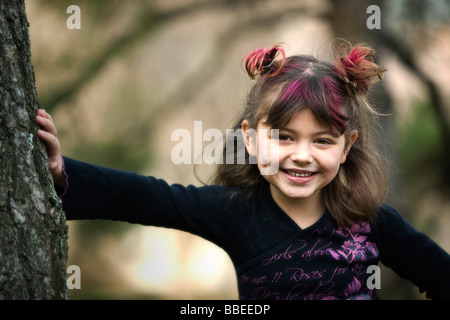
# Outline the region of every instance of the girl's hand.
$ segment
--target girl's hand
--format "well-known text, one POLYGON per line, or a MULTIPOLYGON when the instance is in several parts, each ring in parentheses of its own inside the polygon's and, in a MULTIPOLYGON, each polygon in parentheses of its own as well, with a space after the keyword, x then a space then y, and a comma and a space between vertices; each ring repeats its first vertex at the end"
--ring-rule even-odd
POLYGON ((61 150, 60 143, 57 137, 57 130, 50 114, 48 114, 44 109, 39 109, 36 118, 36 122, 41 128, 37 133, 39 138, 43 141, 46 146, 47 155, 48 155, 49 168, 53 176, 54 182, 57 185, 62 188, 66 188, 66 184, 65 175, 63 171, 63 164, 61 154, 61 150))

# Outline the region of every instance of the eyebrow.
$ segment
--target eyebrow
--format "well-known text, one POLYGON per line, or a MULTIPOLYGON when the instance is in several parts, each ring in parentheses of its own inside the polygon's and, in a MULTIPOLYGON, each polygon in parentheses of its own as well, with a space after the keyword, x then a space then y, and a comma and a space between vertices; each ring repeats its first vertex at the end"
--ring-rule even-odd
MULTIPOLYGON (((329 130, 321 130, 323 131, 314 132, 315 137, 316 136, 321 135, 331 135, 333 136, 332 132, 329 130)), ((290 132, 294 134, 297 134, 297 131, 293 129, 286 127, 284 127, 278 130, 282 131, 286 131, 290 132)))

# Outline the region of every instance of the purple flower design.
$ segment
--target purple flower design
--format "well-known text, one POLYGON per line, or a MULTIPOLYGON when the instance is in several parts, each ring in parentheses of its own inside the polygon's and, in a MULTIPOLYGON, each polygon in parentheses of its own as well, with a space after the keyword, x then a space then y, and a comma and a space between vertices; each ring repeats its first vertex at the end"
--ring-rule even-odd
POLYGON ((360 262, 365 261, 378 256, 378 250, 375 243, 367 241, 368 235, 370 232, 370 225, 367 223, 354 224, 351 228, 343 228, 341 227, 335 232, 346 239, 340 249, 330 249, 329 252, 334 259, 339 260, 344 260, 350 263, 357 261, 360 262))
POLYGON ((344 295, 348 297, 360 292, 361 288, 361 284, 359 280, 355 277, 354 277, 352 282, 348 284, 348 285, 344 292, 344 295))
MULTIPOLYGON (((370 300, 373 298, 367 293, 362 293, 362 286, 360 281, 355 277, 353 277, 353 279, 351 283, 349 283, 343 293, 343 299, 352 300, 370 300)), ((340 299, 334 296, 328 296, 323 299, 324 300, 340 300, 340 299)))

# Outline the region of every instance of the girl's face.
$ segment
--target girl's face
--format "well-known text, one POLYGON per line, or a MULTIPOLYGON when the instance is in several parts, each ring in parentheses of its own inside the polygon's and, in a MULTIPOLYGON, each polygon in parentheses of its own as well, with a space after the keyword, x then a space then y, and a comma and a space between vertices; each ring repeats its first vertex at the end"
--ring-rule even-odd
POLYGON ((345 135, 337 137, 332 135, 326 126, 320 124, 309 109, 305 108, 292 118, 289 123, 278 131, 278 138, 272 134, 270 128, 260 123, 256 131, 256 141, 247 135, 248 124, 245 120, 242 124, 245 144, 250 155, 256 156, 258 167, 261 173, 267 172, 267 167, 272 166, 272 174, 263 175, 270 184, 270 191, 275 201, 283 208, 283 204, 287 205, 298 200, 319 201, 315 203, 320 205, 322 189, 335 178, 339 170, 340 165, 346 161, 346 157, 351 146, 357 138, 357 131, 352 132, 350 141, 346 146, 345 135), (278 170, 273 170, 274 162, 278 170))

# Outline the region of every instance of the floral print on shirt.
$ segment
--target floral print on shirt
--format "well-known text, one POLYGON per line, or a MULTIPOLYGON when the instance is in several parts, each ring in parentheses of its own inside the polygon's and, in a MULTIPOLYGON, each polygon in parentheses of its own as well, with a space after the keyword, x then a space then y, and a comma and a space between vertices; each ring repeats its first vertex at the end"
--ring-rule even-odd
POLYGON ((378 262, 378 250, 376 244, 370 240, 370 224, 362 222, 347 228, 318 227, 307 234, 301 233, 291 242, 266 256, 244 272, 238 273, 240 297, 242 299, 272 299, 283 300, 306 299, 322 299, 326 300, 349 299, 358 300, 377 299, 378 295, 376 289, 369 289, 366 283, 369 276, 366 272, 368 266, 378 262))
POLYGON ((358 223, 349 228, 344 228, 340 227, 336 232, 336 233, 347 239, 339 249, 334 249, 330 248, 329 252, 335 260, 344 260, 349 263, 356 261, 366 261, 378 256, 378 251, 375 243, 367 241, 368 235, 370 232, 370 225, 367 223, 358 223))

